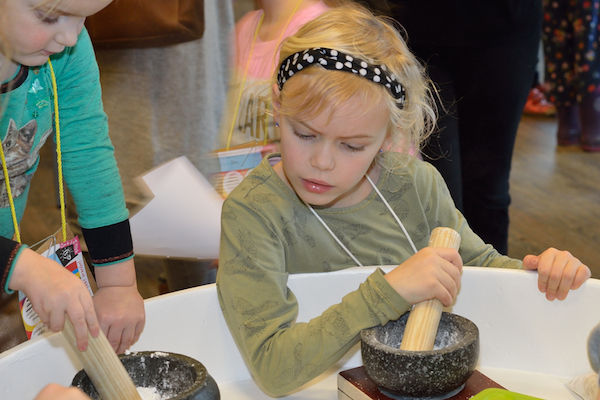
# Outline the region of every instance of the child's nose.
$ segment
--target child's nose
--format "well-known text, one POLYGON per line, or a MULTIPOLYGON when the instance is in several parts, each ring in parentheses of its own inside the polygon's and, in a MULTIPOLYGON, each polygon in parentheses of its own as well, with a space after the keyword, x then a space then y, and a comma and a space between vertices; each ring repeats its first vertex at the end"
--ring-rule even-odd
POLYGON ((311 163, 313 167, 322 170, 330 170, 334 168, 335 163, 333 155, 331 150, 332 150, 328 144, 317 145, 314 151, 311 158, 311 163))
POLYGON ((66 47, 70 47, 74 46, 77 42, 78 36, 82 29, 84 24, 85 18, 73 17, 68 17, 60 30, 56 35, 55 40, 62 45, 66 47))

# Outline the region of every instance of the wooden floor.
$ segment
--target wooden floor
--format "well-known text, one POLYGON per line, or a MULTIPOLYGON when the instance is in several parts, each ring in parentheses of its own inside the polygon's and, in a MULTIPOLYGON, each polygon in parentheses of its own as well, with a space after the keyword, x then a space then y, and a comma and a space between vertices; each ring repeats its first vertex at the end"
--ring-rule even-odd
POLYGON ((553 118, 525 116, 520 124, 512 167, 511 188, 512 203, 510 208, 509 255, 516 258, 520 258, 529 253, 537 254, 550 246, 568 250, 591 268, 593 277, 600 278, 600 174, 600 153, 586 153, 577 148, 556 148, 556 123, 553 118))

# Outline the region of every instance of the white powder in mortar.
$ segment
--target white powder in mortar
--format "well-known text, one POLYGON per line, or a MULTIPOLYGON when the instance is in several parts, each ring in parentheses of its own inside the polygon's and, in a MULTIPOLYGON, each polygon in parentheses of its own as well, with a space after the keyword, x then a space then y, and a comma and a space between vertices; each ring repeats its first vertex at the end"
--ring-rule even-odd
POLYGON ((142 400, 163 400, 163 398, 156 388, 154 387, 136 387, 137 390, 142 400))

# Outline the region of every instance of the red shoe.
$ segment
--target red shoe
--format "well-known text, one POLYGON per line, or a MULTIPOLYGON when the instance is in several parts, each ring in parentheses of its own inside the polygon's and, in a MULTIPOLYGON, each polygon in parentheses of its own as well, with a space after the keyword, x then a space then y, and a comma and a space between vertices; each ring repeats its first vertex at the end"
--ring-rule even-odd
POLYGON ((537 87, 535 87, 530 90, 526 103, 524 107, 524 114, 530 115, 543 116, 554 116, 556 113, 556 109, 554 105, 547 99, 543 91, 537 87))

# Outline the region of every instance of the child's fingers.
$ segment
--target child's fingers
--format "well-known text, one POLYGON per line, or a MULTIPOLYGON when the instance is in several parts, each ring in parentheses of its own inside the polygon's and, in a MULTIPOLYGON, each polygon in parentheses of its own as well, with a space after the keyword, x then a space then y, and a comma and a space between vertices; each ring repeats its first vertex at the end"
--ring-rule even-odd
POLYGON ((538 288, 541 293, 546 293, 549 279, 550 277, 550 273, 552 262, 552 260, 549 260, 550 264, 544 261, 546 261, 548 257, 545 256, 546 253, 543 253, 537 257, 538 284, 538 288), (548 264, 550 267, 549 269, 548 264))
POLYGON ((141 334, 143 330, 145 323, 145 321, 142 321, 137 323, 135 328, 134 339, 132 343, 132 345, 136 343, 138 341, 141 334))
POLYGON ((441 267, 438 271, 437 276, 438 286, 436 290, 435 297, 439 299, 444 306, 450 306, 454 301, 460 288, 460 270, 457 266, 446 260, 442 260, 441 267))
POLYGON ((569 290, 578 288, 589 276, 589 269, 567 251, 559 251, 555 249, 549 249, 539 256, 538 263, 538 286, 541 292, 546 293, 546 299, 551 300, 557 299, 563 300, 567 297, 569 290))
POLYGON ((440 284, 437 285, 435 289, 434 296, 436 298, 445 306, 450 306, 453 302, 456 295, 457 291, 456 285, 449 275, 445 274, 441 274, 442 276, 438 278, 440 284))
POLYGON ((547 300, 552 300, 556 299, 559 288, 561 284, 561 280, 564 278, 563 273, 568 265, 564 258, 559 257, 555 257, 549 269, 549 276, 545 292, 547 300))
POLYGON ((133 341, 135 333, 135 328, 132 326, 127 326, 123 329, 119 348, 117 352, 119 354, 124 353, 133 343, 133 341))
POLYGON ((49 312, 49 317, 47 325, 49 329, 55 332, 61 331, 64 325, 65 315, 65 309, 61 307, 57 307, 49 312))
POLYGON ((582 264, 578 267, 577 272, 575 278, 573 281, 571 288, 572 289, 574 290, 579 288, 585 281, 591 277, 591 270, 586 265, 582 264))
POLYGON ((580 262, 577 258, 570 256, 570 259, 563 271, 563 276, 557 294, 557 298, 560 300, 564 300, 567 296, 570 290, 574 290, 580 287, 586 279, 587 280, 591 275, 591 272, 588 267, 580 262))
POLYGON ((119 348, 121 340, 121 335, 122 329, 118 329, 115 325, 111 325, 110 326, 107 333, 106 334, 108 340, 111 346, 114 350, 116 353, 119 349, 119 348))
POLYGON ((460 255, 457 250, 448 248, 434 248, 435 252, 441 257, 451 263, 458 272, 459 276, 462 272, 463 265, 462 260, 460 255))
POLYGON ((564 300, 567 296, 573 285, 578 269, 581 264, 576 258, 573 258, 567 262, 562 271, 562 277, 556 294, 556 298, 560 300, 564 300))
POLYGON ((88 333, 87 322, 83 310, 80 306, 74 305, 68 310, 68 316, 74 329, 77 344, 80 351, 86 350, 88 343, 88 333))
POLYGON ((548 295, 549 288, 556 290, 560 282, 560 272, 558 269, 554 269, 556 259, 558 251, 552 248, 549 248, 538 256, 537 257, 538 284, 538 288, 542 293, 546 293, 546 297, 550 300, 553 300, 554 292, 551 299, 548 295))
POLYGON ((89 297, 86 291, 82 296, 81 303, 82 303, 85 319, 89 332, 92 337, 97 337, 99 333, 100 329, 100 325, 96 314, 93 302, 90 295, 89 297))
POLYGON ((529 270, 536 270, 538 267, 539 257, 534 255, 526 255, 523 260, 523 265, 524 269, 529 270))

